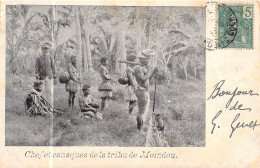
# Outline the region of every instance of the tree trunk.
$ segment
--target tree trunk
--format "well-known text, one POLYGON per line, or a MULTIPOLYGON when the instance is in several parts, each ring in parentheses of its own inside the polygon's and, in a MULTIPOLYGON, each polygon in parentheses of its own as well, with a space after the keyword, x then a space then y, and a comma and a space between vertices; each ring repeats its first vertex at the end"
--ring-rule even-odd
POLYGON ((146 36, 146 40, 145 47, 146 49, 149 48, 150 38, 150 23, 148 20, 146 23, 146 28, 145 29, 146 33, 145 31, 146 36))
POLYGON ((122 73, 121 74, 125 72, 126 68, 126 64, 122 63, 118 63, 119 60, 123 60, 124 62, 126 60, 126 56, 125 41, 125 37, 124 30, 122 28, 119 28, 118 32, 117 30, 117 47, 116 60, 115 64, 116 62, 116 72, 122 73))
MULTIPOLYGON (((40 13, 35 13, 37 14, 32 15, 27 21, 25 24, 25 26, 24 26, 20 35, 17 40, 16 44, 14 44, 14 36, 12 35, 12 43, 11 58, 9 64, 10 62, 10 67, 14 66, 13 65, 14 62, 15 64, 15 59, 17 58, 18 52, 19 54, 21 44, 24 42, 23 33, 24 35, 25 31, 28 27, 32 19, 40 13)), ((11 33, 13 34, 15 33, 11 33)))
POLYGON ((185 79, 188 80, 188 75, 186 66, 183 66, 184 73, 185 75, 185 79))
POLYGON ((142 48, 141 43, 142 41, 140 35, 138 38, 137 36, 137 42, 136 51, 137 57, 141 52, 141 46, 142 48))
POLYGON ((82 58, 83 56, 82 60, 83 58, 82 63, 83 72, 88 72, 88 63, 86 62, 88 62, 87 58, 86 49, 86 42, 85 35, 83 35, 82 38, 82 58))
POLYGON ((84 24, 84 19, 82 17, 81 12, 81 8, 79 8, 79 12, 80 28, 81 32, 80 32, 82 44, 82 64, 83 72, 87 72, 88 70, 88 66, 87 62, 88 62, 87 58, 86 45, 85 33, 84 28, 85 22, 84 24))
MULTIPOLYGON (((141 53, 142 49, 142 39, 144 31, 141 25, 141 23, 140 19, 137 19, 137 31, 135 32, 136 34, 137 40, 137 44, 136 48, 137 56, 141 53)), ((140 17, 140 12, 138 9, 137 18, 140 17)))
POLYGON ((186 80, 188 80, 188 76, 187 67, 186 59, 185 61, 186 58, 183 58, 183 56, 179 56, 179 59, 181 67, 183 70, 185 77, 186 80))
POLYGON ((115 72, 116 66, 115 58, 116 58, 117 42, 117 36, 114 31, 113 33, 112 31, 111 35, 110 46, 108 49, 108 54, 110 58, 110 63, 109 68, 110 72, 115 72))
POLYGON ((197 70, 195 65, 194 68, 194 76, 197 80, 197 70))
POLYGON ((81 39, 80 21, 79 20, 79 9, 76 5, 74 8, 74 16, 76 28, 76 35, 77 43, 76 47, 77 57, 77 62, 78 70, 80 73, 80 69, 82 66, 82 57, 81 52, 82 54, 81 49, 82 51, 81 46, 82 46, 81 43, 82 40, 81 39))
POLYGON ((90 47, 89 35, 88 28, 86 28, 84 29, 85 33, 85 38, 86 42, 85 47, 86 45, 86 51, 88 64, 88 68, 89 72, 93 72, 94 70, 93 71, 92 57, 90 47))
MULTIPOLYGON (((57 60, 56 57, 56 43, 57 39, 56 41, 57 34, 55 32, 55 11, 56 7, 55 6, 51 6, 50 20, 51 24, 50 31, 50 38, 53 48, 51 51, 51 54, 53 58, 52 59, 54 60, 54 64, 55 64, 57 60)), ((57 27, 59 26, 58 24, 57 27)), ((59 29, 58 27, 57 29, 59 29)))
POLYGON ((117 42, 118 44, 117 39, 117 35, 114 36, 116 36, 115 45, 116 45, 114 51, 115 52, 110 53, 111 61, 111 69, 110 70, 114 72, 118 71, 119 73, 119 63, 117 61, 117 42))

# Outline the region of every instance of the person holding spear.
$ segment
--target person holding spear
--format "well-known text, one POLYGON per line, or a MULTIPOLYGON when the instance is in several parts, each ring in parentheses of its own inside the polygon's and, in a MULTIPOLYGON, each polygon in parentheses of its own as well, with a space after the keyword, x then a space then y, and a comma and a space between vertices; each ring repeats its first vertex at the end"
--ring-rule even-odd
POLYGON ((151 57, 155 55, 155 50, 151 49, 147 49, 142 51, 140 56, 139 57, 139 61, 141 64, 142 65, 137 65, 134 72, 136 79, 138 85, 137 86, 136 92, 138 108, 137 121, 137 127, 140 131, 141 130, 146 119, 147 115, 149 111, 150 98, 149 91, 149 87, 150 85, 149 81, 157 72, 158 71, 156 67, 152 72, 152 67, 149 66, 149 62, 150 58, 151 57))

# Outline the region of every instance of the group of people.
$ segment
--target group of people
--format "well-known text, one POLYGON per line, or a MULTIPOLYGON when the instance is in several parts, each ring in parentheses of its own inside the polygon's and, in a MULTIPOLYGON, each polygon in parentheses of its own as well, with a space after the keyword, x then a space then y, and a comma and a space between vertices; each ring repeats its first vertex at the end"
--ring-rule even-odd
MULTIPOLYGON (((125 94, 125 99, 129 104, 129 115, 133 112, 135 106, 138 105, 137 124, 137 128, 141 130, 149 110, 150 99, 149 92, 149 81, 157 74, 157 68, 153 69, 149 65, 149 60, 156 52, 152 49, 147 49, 142 51, 138 57, 136 53, 132 53, 127 56, 125 77, 127 78, 127 84, 125 94)), ((39 110, 39 101, 47 102, 48 106, 52 111, 56 111, 53 105, 53 84, 56 77, 54 62, 49 53, 50 49, 50 43, 44 43, 41 48, 42 52, 42 55, 36 59, 36 78, 37 80, 34 84, 34 88, 28 95, 26 102, 26 109, 31 114, 42 114, 39 110), (41 95, 42 90, 44 90, 45 96, 41 95), (34 110, 31 110, 34 104, 34 110), (32 94, 35 97, 32 99, 32 94)), ((108 57, 103 56, 99 59, 101 64, 99 71, 102 81, 98 88, 101 100, 101 110, 105 110, 107 106, 107 101, 112 97, 113 89, 111 83, 112 79, 107 69, 109 61, 108 57)), ((78 87, 81 82, 80 76, 77 70, 77 56, 72 55, 68 64, 67 69, 69 75, 68 80, 66 83, 66 90, 69 94, 68 103, 69 107, 73 108, 74 104, 75 96, 78 90, 78 87)), ((99 105, 94 103, 94 99, 92 95, 90 95, 90 84, 83 84, 82 89, 83 95, 79 99, 79 104, 81 113, 90 118, 97 118, 99 105)))

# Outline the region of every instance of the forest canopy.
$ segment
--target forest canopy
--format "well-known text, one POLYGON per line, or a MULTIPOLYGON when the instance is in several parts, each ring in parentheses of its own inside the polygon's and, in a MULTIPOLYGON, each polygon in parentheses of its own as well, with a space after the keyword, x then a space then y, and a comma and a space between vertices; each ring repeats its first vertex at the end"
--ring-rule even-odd
POLYGON ((91 72, 99 67, 99 58, 102 56, 108 56, 110 60, 110 64, 109 71, 115 73, 123 73, 126 65, 118 62, 118 60, 125 60, 128 54, 133 53, 139 54, 144 49, 151 48, 156 51, 156 57, 153 61, 153 65, 157 64, 160 70, 161 76, 163 78, 179 77, 187 80, 191 77, 200 79, 205 70, 205 12, 204 8, 196 7, 191 8, 179 7, 123 7, 101 6, 41 6, 40 11, 38 6, 22 5, 9 5, 6 9, 6 28, 6 54, 7 66, 12 73, 23 73, 34 74, 34 69, 35 59, 41 54, 40 47, 43 42, 48 41, 52 44, 51 54, 55 62, 58 72, 65 68, 71 54, 76 54, 78 58, 78 66, 85 72, 91 72))

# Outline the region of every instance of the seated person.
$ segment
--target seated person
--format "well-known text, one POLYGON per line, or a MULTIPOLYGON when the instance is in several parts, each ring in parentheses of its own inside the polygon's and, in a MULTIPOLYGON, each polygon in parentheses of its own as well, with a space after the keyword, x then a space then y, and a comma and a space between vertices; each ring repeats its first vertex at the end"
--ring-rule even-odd
POLYGON ((55 109, 47 100, 43 98, 41 94, 42 88, 43 83, 41 81, 39 82, 34 82, 34 88, 29 92, 25 101, 25 110, 27 114, 32 115, 41 115, 39 116, 51 115, 53 112, 58 113, 63 113, 62 111, 58 110, 55 109))
POLYGON ((25 109, 27 113, 27 114, 32 115, 40 115, 44 116, 45 115, 49 115, 53 110, 53 109, 49 103, 41 96, 42 87, 43 83, 41 82, 34 82, 34 85, 32 91, 29 92, 25 101, 25 109))
POLYGON ((83 93, 83 94, 79 100, 80 112, 81 110, 82 114, 88 118, 102 119, 102 117, 100 117, 100 113, 97 112, 97 109, 100 107, 96 104, 94 104, 94 99, 92 95, 90 95, 90 85, 83 85, 82 89, 83 93))

